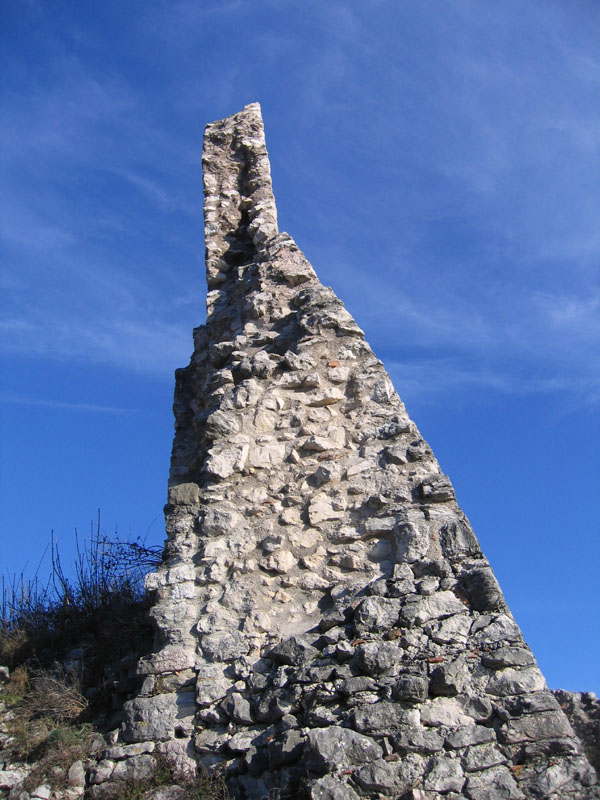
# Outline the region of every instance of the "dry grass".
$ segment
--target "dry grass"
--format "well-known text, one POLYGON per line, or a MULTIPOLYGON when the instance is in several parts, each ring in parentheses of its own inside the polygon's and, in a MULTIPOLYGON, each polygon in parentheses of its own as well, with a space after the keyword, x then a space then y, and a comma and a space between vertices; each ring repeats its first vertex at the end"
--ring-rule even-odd
POLYGON ((81 692, 78 678, 72 674, 67 675, 61 670, 55 674, 41 669, 31 680, 31 688, 24 700, 24 706, 33 718, 49 718, 60 724, 73 723, 82 715, 88 706, 88 702, 81 692))

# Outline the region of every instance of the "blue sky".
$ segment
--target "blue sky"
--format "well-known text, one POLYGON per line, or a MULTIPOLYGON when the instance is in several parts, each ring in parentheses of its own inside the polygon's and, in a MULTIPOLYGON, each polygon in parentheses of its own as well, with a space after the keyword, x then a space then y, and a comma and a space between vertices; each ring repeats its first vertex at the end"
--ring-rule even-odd
POLYGON ((600 7, 595 0, 297 0, 106 0, 101 3, 7 0, 3 24, 2 225, 2 520, 0 572, 34 571, 53 528, 68 562, 75 528, 84 533, 100 507, 104 528, 160 542, 172 430, 173 371, 190 359, 192 327, 204 321, 201 156, 203 126, 258 99, 263 108, 281 229, 292 234, 326 284, 331 285, 353 313, 448 475, 551 686, 600 692, 599 580, 600 526, 598 520, 600 381, 600 102, 600 7))

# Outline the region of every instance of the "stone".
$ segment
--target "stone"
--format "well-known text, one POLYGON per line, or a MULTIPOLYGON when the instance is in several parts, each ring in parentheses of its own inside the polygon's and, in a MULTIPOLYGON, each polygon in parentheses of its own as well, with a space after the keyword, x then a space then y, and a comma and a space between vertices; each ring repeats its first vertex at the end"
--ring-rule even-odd
POLYGON ((315 648, 295 637, 290 638, 271 649, 265 655, 277 664, 284 664, 298 666, 314 658, 318 652, 315 648))
POLYGON ((353 723, 355 728, 362 733, 390 734, 403 725, 417 724, 419 720, 417 712, 403 708, 398 704, 387 701, 382 701, 358 707, 353 714, 353 723))
POLYGON ((126 741, 131 742, 146 741, 150 739, 157 741, 164 741, 174 737, 176 728, 187 718, 191 719, 196 711, 196 706, 193 693, 168 693, 147 698, 141 697, 126 702, 127 721, 123 730, 123 735, 126 741))
POLYGON ((507 760, 503 753, 495 746, 490 744, 484 744, 469 747, 466 751, 462 759, 462 763, 463 767, 466 772, 475 772, 504 764, 507 760))
POLYGON ((445 742, 449 748, 460 749, 471 745, 487 743, 496 741, 495 733, 493 729, 484 727, 480 725, 467 725, 451 732, 446 738, 445 742))
POLYGON ((69 768, 67 774, 67 784, 71 787, 85 787, 85 771, 82 760, 77 760, 69 768))
POLYGON ((234 692, 227 697, 221 704, 222 708, 235 723, 250 725, 254 722, 249 701, 240 694, 234 692))
POLYGON ((377 792, 379 796, 397 796, 404 793, 418 782, 423 773, 424 765, 423 759, 415 754, 409 754, 400 761, 390 762, 383 759, 374 760, 360 769, 354 776, 355 780, 364 791, 371 792, 377 792))
POLYGON ((184 787, 176 785, 164 785, 151 790, 144 795, 144 800, 186 800, 187 794, 186 790, 184 787))
POLYGON ((269 768, 272 770, 277 769, 284 765, 292 763, 299 760, 303 754, 305 742, 305 736, 297 730, 289 730, 269 743, 268 749, 269 755, 269 768))
POLYGON ((108 781, 111 777, 116 764, 113 760, 103 759, 92 768, 89 779, 90 784, 100 784, 108 781))
POLYGON ((198 671, 196 686, 196 701, 199 706, 207 706, 224 698, 232 686, 231 680, 224 674, 223 665, 217 664, 206 663, 198 671))
POLYGON ((454 698, 438 697, 425 703, 420 706, 421 721, 427 726, 439 726, 456 727, 463 725, 475 724, 473 719, 465 714, 462 705, 454 698))
POLYGON ((518 669, 507 668, 497 672, 491 677, 487 686, 486 691, 490 694, 503 696, 504 695, 522 694, 541 690, 545 688, 545 681, 540 671, 534 667, 518 669))
POLYGON ((319 729, 308 731, 305 760, 308 767, 317 772, 339 771, 371 762, 382 757, 383 753, 382 749, 374 740, 355 731, 337 726, 331 726, 326 729, 319 729))
POLYGON ((43 784, 34 789, 31 795, 32 800, 35 798, 35 800, 49 800, 52 794, 52 790, 51 785, 43 784))
POLYGON ((482 655, 482 664, 493 669, 501 669, 505 667, 521 667, 530 666, 536 662, 530 650, 520 647, 501 647, 491 652, 487 652, 482 655))
POLYGON ((243 635, 236 631, 231 632, 227 632, 203 635, 201 641, 201 647, 207 658, 213 661, 229 661, 238 658, 248 652, 249 647, 248 643, 243 635))
POLYGON ((391 735, 394 750, 399 753, 418 752, 428 754, 439 752, 444 747, 444 738, 432 729, 426 729, 419 725, 403 725, 391 735))
POLYGON ((524 716, 510 721, 500 729, 501 741, 507 744, 514 744, 573 736, 573 731, 566 717, 562 714, 550 712, 524 716))
POLYGON ((462 656, 458 658, 444 663, 434 669, 430 679, 429 690, 432 695, 455 696, 461 692, 468 679, 468 669, 466 661, 462 656))
POLYGON ((133 744, 128 744, 114 745, 105 749, 101 757, 111 759, 115 761, 132 756, 138 756, 147 753, 153 753, 156 748, 156 742, 137 742, 133 744))
POLYGON ((442 619, 451 615, 461 613, 464 609, 463 605, 453 592, 449 591, 439 591, 432 595, 423 599, 419 606, 415 619, 416 624, 422 625, 427 622, 433 619, 442 619))
POLYGON ((401 601, 399 600, 382 597, 373 596, 367 598, 361 602, 355 612, 354 619, 354 624, 358 634, 374 631, 382 632, 388 628, 394 627, 397 622, 401 607, 401 601))
POLYGON ((404 675, 397 680, 393 685, 392 690, 392 695, 394 699, 410 703, 421 703, 428 697, 428 683, 426 679, 420 676, 414 675, 404 675))
POLYGON ((139 782, 151 779, 156 769, 156 759, 151 755, 138 755, 119 761, 115 766, 111 776, 112 780, 139 782))
POLYGON ((311 526, 317 526, 321 523, 330 520, 340 519, 343 515, 343 511, 335 506, 334 499, 326 495, 319 494, 309 503, 308 514, 311 526))
POLYGON ((367 674, 380 674, 388 671, 401 661, 401 650, 398 644, 391 641, 385 641, 383 642, 367 642, 359 644, 354 651, 353 662, 359 670, 367 674))
POLYGON ((11 789, 21 783, 26 776, 27 772, 16 769, 2 769, 0 772, 0 789, 11 789))
POLYGON ((470 800, 522 800, 526 797, 521 790, 509 770, 504 767, 498 767, 468 776, 465 786, 465 795, 470 800))
POLYGON ((311 800, 359 800, 359 795, 347 784, 328 775, 317 780, 312 783, 310 796, 311 800))
POLYGON ((437 792, 461 792, 465 779, 461 765, 458 760, 447 757, 436 756, 431 761, 423 785, 426 790, 437 792))

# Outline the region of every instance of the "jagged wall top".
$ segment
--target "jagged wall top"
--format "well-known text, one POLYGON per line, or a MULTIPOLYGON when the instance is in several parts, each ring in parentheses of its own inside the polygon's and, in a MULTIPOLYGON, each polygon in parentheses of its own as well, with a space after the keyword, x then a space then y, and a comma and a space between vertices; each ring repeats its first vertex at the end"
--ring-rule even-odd
POLYGON ((205 236, 207 281, 209 289, 223 283, 232 267, 251 260, 256 249, 261 243, 278 233, 277 214, 272 188, 269 159, 267 154, 261 109, 259 103, 252 103, 231 117, 211 123, 206 127, 203 150, 205 236))

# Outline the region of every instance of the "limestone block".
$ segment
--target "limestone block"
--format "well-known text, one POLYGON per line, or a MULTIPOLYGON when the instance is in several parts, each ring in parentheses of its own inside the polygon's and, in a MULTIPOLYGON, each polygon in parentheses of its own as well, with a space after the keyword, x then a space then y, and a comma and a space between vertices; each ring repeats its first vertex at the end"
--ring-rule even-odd
POLYGON ((400 525, 395 535, 398 560, 404 561, 408 563, 413 563, 424 558, 429 550, 430 545, 429 532, 427 528, 424 524, 405 523, 400 525))
POLYGON ((103 759, 90 771, 89 781, 92 785, 104 783, 110 779, 116 764, 113 760, 103 759))
POLYGON ((117 761, 126 758, 136 755, 149 754, 155 751, 156 744, 152 741, 148 741, 124 745, 117 745, 107 748, 103 754, 103 758, 117 761))
POLYGON ((428 701, 420 707, 421 720, 425 726, 446 726, 452 728, 458 727, 462 725, 474 725, 475 723, 473 719, 465 713, 461 704, 457 699, 452 698, 439 697, 428 701))
POLYGON ((393 669, 396 664, 400 663, 402 652, 398 644, 391 641, 386 641, 382 642, 367 642, 358 645, 354 651, 353 662, 359 670, 366 674, 380 674, 393 669))
POLYGON ((351 478, 366 472, 371 472, 377 468, 375 462, 369 459, 362 459, 357 461, 356 461, 349 466, 346 471, 346 477, 351 478))
POLYGON ((236 471, 240 471, 244 468, 247 458, 249 450, 249 445, 245 444, 238 447, 234 447, 212 448, 205 462, 205 468, 206 472, 215 477, 225 479, 229 477, 236 471))
POLYGON ((50 800, 52 793, 52 789, 50 785, 46 784, 42 784, 35 789, 34 790, 31 796, 32 800, 50 800))
POLYGON ((240 424, 233 414, 217 409, 207 417, 205 424, 206 431, 209 436, 214 439, 221 437, 225 437, 239 433, 240 428, 240 424))
POLYGON ((340 519, 343 517, 343 509, 335 506, 337 505, 335 499, 324 494, 317 494, 310 502, 308 508, 309 521, 312 526, 317 526, 324 521, 340 519))
POLYGON ((270 742, 268 746, 269 766, 271 770, 280 768, 284 765, 292 763, 300 759, 303 753, 305 744, 305 736, 300 732, 296 730, 287 730, 279 737, 270 742))
POLYGON ((136 742, 152 740, 157 741, 163 741, 173 738, 176 727, 188 727, 191 719, 197 710, 193 694, 189 692, 173 692, 149 697, 140 697, 125 702, 126 722, 123 729, 123 738, 128 742, 136 742))
POLYGON ((360 733, 370 733, 390 735, 399 728, 403 726, 418 725, 420 720, 419 712, 415 709, 406 709, 395 703, 383 700, 369 705, 361 706, 355 709, 352 717, 354 726, 360 733))
POLYGON ((222 708, 233 721, 239 724, 250 725, 254 722, 249 701, 239 693, 235 692, 227 697, 221 704, 222 708))
POLYGON ((350 370, 346 367, 342 366, 338 364, 338 365, 329 368, 327 372, 327 377, 331 382, 336 383, 344 383, 348 381, 350 374, 350 370))
POLYGON ((286 448, 285 444, 274 442, 262 446, 250 447, 248 458, 248 463, 251 467, 268 469, 272 467, 277 466, 282 463, 286 455, 286 448))
POLYGON ((71 787, 79 787, 83 788, 85 785, 85 779, 86 775, 82 760, 78 760, 71 765, 67 773, 67 784, 71 787))
POLYGON ((230 661, 246 654, 249 649, 249 644, 246 638, 239 631, 226 631, 202 635, 201 644, 202 650, 206 658, 212 661, 230 661))
POLYGON ((462 759, 463 768, 467 772, 474 772, 505 764, 507 760, 506 756, 495 746, 491 744, 483 744, 472 746, 467 749, 462 759))
POLYGON ((549 712, 545 713, 533 714, 510 720, 501 729, 501 734, 502 741, 508 744, 516 744, 529 741, 535 741, 574 736, 573 731, 566 717, 558 712, 549 712))
POLYGON ((204 664, 199 667, 196 685, 196 700, 199 706, 204 707, 223 699, 227 693, 232 687, 232 681, 224 675, 223 668, 224 665, 218 664, 204 664))
POLYGON ((480 725, 469 725, 459 728, 451 732, 445 739, 445 744, 449 747, 455 749, 459 749, 467 747, 471 745, 486 744, 496 741, 496 736, 494 730, 480 725))
POLYGON ((244 526, 242 517, 234 507, 229 504, 219 504, 210 506, 205 510, 201 525, 203 533, 208 536, 221 536, 232 533, 238 528, 243 528, 244 526))
POLYGON ((398 524, 395 517, 374 517, 366 520, 363 524, 363 528, 365 535, 372 535, 390 533, 394 531, 398 524))
POLYGON ((465 787, 466 796, 471 800, 524 800, 525 796, 518 786, 510 771, 506 767, 501 766, 470 775, 467 780, 465 787))
POLYGON ((390 762, 383 759, 375 760, 364 766, 356 773, 355 780, 363 790, 370 792, 377 792, 379 796, 399 796, 414 786, 422 776, 424 768, 424 761, 420 756, 410 753, 400 761, 390 762))
POLYGON ((392 695, 394 699, 400 700, 410 703, 421 703, 428 697, 428 682, 424 677, 416 675, 403 675, 393 684, 392 691, 392 695))
POLYGON ((359 795, 346 783, 329 775, 312 782, 310 800, 359 800, 359 795))
POLYGON ((156 769, 156 759, 151 755, 138 755, 124 759, 116 764, 111 776, 111 780, 119 780, 135 782, 139 782, 151 779, 156 769))
POLYGON ((443 749, 444 743, 444 738, 438 734, 436 730, 424 728, 420 726, 403 725, 391 734, 391 739, 395 751, 402 754, 413 752, 429 754, 437 753, 443 749))
POLYGON ((291 665, 298 666, 308 662, 318 655, 318 651, 313 647, 301 639, 296 637, 290 637, 269 650, 265 655, 276 664, 291 665))
POLYGON ((472 620, 467 614, 457 614, 434 624, 428 630, 434 642, 441 644, 465 644, 471 628, 472 620))
POLYGON ((432 695, 445 696, 455 696, 461 692, 466 683, 469 676, 468 667, 465 658, 461 656, 458 658, 441 664, 433 669, 430 680, 430 692, 432 695))
POLYGON ((523 647, 501 647, 493 651, 482 654, 482 663, 486 666, 495 669, 501 669, 505 667, 523 667, 533 665, 535 660, 531 651, 523 647))
POLYGON ((433 619, 439 619, 464 612, 464 605, 456 596, 452 591, 439 591, 429 597, 424 598, 420 604, 418 610, 415 620, 416 624, 422 625, 427 622, 433 619))
POLYGON ((286 574, 296 565, 297 561, 292 552, 288 550, 278 550, 271 555, 264 561, 263 565, 265 569, 279 574, 286 574))
POLYGON ((336 388, 336 387, 332 387, 322 392, 310 394, 308 397, 308 405, 311 407, 320 407, 333 405, 343 400, 345 396, 342 390, 336 388))
POLYGON ((459 760, 447 757, 434 757, 430 765, 423 784, 426 790, 438 792, 461 792, 465 779, 459 760))
POLYGON ((472 636, 474 643, 478 646, 495 645, 499 642, 522 642, 522 637, 518 627, 512 618, 505 614, 498 614, 488 618, 479 618, 483 621, 488 621, 480 630, 476 628, 472 630, 472 636))
POLYGON ((197 484, 187 482, 189 483, 182 483, 169 487, 168 496, 168 500, 170 504, 179 505, 186 505, 197 506, 199 502, 199 488, 197 484))
POLYGON ((396 625, 402 604, 402 600, 374 596, 367 598, 360 603, 355 612, 354 623, 357 633, 361 634, 370 631, 377 631, 382 632, 396 625))
POLYGON ((545 688, 545 681, 540 671, 534 667, 520 669, 506 668, 499 671, 490 678, 486 691, 490 694, 499 695, 509 695, 522 694, 535 691, 539 691, 545 688))
POLYGON ((381 758, 383 752, 380 746, 372 739, 349 729, 336 726, 332 726, 327 729, 316 729, 308 732, 305 760, 308 767, 318 772, 338 771, 363 764, 381 758))

